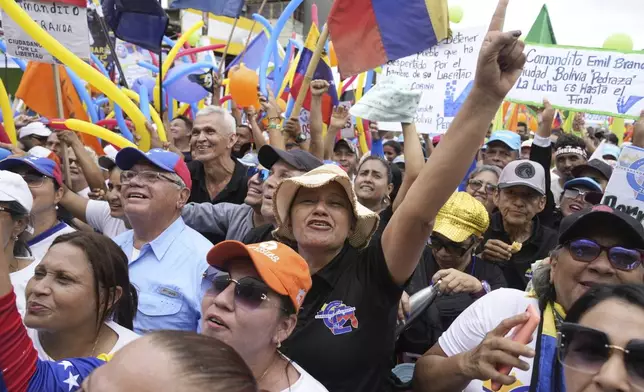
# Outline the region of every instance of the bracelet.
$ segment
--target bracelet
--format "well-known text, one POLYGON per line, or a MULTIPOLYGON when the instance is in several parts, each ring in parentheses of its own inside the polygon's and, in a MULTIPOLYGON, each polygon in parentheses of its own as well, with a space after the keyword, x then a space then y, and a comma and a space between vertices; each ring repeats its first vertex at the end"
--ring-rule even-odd
POLYGON ((282 118, 280 117, 270 117, 269 116, 268 121, 277 120, 281 122, 282 120, 282 118))
POLYGON ((282 130, 282 128, 281 124, 269 124, 268 127, 268 129, 271 129, 282 130))

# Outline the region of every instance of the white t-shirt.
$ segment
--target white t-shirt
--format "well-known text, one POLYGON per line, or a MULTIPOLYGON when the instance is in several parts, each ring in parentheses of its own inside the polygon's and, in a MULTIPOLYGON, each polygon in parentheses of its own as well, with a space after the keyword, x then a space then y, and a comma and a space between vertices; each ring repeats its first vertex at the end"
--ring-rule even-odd
POLYGON ((37 260, 42 260, 52 243, 58 236, 76 231, 75 229, 63 222, 59 222, 58 224, 35 237, 28 241, 28 246, 32 253, 33 257, 37 260))
MULTIPOLYGON (((441 335, 438 341, 441 348, 449 357, 472 350, 480 344, 487 334, 499 325, 503 320, 524 312, 531 303, 540 312, 537 298, 528 298, 526 292, 513 289, 502 288, 493 291, 483 297, 470 306, 451 324, 450 328, 441 335)), ((517 378, 515 385, 502 387, 499 392, 510 392, 521 386, 529 386, 531 381, 532 369, 525 371, 515 368, 509 373, 517 378)), ((480 392, 491 389, 490 381, 473 380, 464 390, 464 392, 480 392)), ((527 345, 535 351, 537 330, 534 331, 532 342, 527 345)), ((526 362, 532 367, 533 360, 522 357, 521 359, 526 362)))
POLYGON ((124 221, 120 219, 111 216, 109 204, 105 201, 89 200, 86 209, 85 215, 87 223, 94 229, 99 231, 109 238, 114 238, 120 234, 128 230, 125 225, 124 221))
MULTIPOLYGON (((107 354, 111 355, 115 353, 130 342, 141 337, 134 332, 110 320, 104 323, 118 335, 118 339, 112 349, 109 353, 96 353, 96 356, 103 354, 107 354)), ((40 342, 38 335, 38 331, 34 329, 28 329, 28 333, 33 342, 36 349, 41 360, 53 360, 45 351, 40 342)))
POLYGON ((319 382, 303 369, 299 365, 293 361, 290 361, 288 357, 282 355, 286 360, 290 362, 300 375, 299 379, 289 387, 280 392, 327 392, 329 391, 319 382))
POLYGON ((84 198, 89 199, 89 194, 91 191, 91 190, 88 185, 88 187, 85 188, 75 193, 78 195, 84 198))
POLYGON ((40 260, 36 260, 33 256, 28 258, 19 258, 22 260, 30 260, 31 262, 28 266, 20 270, 10 274, 10 280, 16 296, 16 304, 21 317, 23 319, 26 311, 26 303, 25 292, 28 281, 33 277, 35 269, 40 260))
POLYGON ((560 203, 561 195, 562 195, 564 191, 559 181, 560 177, 559 176, 556 172, 554 168, 551 171, 551 192, 553 195, 554 200, 557 207, 559 207, 560 203))

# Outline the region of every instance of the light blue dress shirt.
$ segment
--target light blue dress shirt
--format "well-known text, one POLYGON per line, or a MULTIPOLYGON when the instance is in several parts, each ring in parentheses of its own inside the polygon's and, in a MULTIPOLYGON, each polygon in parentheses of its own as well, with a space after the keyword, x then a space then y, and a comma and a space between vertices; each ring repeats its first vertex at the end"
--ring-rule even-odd
POLYGON ((138 309, 134 322, 134 332, 141 334, 156 330, 179 330, 198 331, 199 327, 201 300, 203 298, 202 281, 204 274, 208 268, 206 257, 213 245, 203 236, 186 225, 180 216, 162 233, 155 239, 141 248, 137 258, 132 261, 133 245, 133 230, 126 231, 114 239, 129 258, 129 276, 138 293, 138 309))

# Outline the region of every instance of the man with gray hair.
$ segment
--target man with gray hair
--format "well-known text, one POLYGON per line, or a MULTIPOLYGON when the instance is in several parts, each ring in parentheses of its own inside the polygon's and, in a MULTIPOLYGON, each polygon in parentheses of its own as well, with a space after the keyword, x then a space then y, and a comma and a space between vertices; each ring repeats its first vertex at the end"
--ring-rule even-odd
POLYGON ((189 171, 183 159, 175 153, 154 148, 146 153, 128 146, 116 155, 116 164, 121 170, 121 181, 124 210, 132 228, 114 239, 129 258, 129 279, 138 291, 138 310, 134 323, 134 331, 140 334, 161 329, 198 331, 202 293, 201 286, 202 277, 208 266, 206 256, 212 245, 206 238, 186 225, 181 217, 181 210, 188 200, 192 183, 189 171))
POLYGON ((242 164, 233 158, 233 148, 237 140, 236 129, 236 121, 230 113, 221 107, 207 106, 200 110, 196 115, 192 130, 190 143, 193 160, 188 166, 192 180, 191 194, 189 201, 198 203, 207 202, 214 204, 225 202, 236 204, 242 204, 247 194, 247 168, 242 164))

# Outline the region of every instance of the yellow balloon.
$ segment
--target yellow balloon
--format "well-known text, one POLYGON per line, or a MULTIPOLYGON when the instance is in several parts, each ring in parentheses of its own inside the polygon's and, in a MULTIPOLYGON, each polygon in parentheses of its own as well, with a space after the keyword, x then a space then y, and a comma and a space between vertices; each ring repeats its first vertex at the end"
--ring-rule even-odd
MULTIPOLYGON (((153 121, 157 128, 157 133, 159 138, 162 142, 166 142, 167 138, 164 126, 162 121, 157 112, 153 108, 152 104, 149 104, 150 115, 153 121)), ((131 90, 123 88, 123 92, 130 98, 138 104, 140 103, 140 99, 139 95, 135 92, 131 90)))
POLYGON ((184 115, 186 111, 190 108, 190 105, 186 103, 183 103, 179 108, 176 113, 178 114, 176 115, 184 115))
POLYGON ((10 104, 7 92, 5 88, 4 84, 0 78, 0 108, 2 112, 5 130, 13 145, 17 145, 17 140, 15 124, 13 115, 13 111, 10 104))
POLYGON ((128 115, 134 124, 137 134, 141 137, 140 142, 140 148, 146 152, 150 147, 150 137, 145 127, 145 117, 138 107, 107 78, 101 73, 76 56, 45 31, 33 20, 29 16, 14 0, 0 0, 0 8, 32 38, 64 64, 70 67, 78 76, 91 84, 102 92, 122 108, 124 112, 128 115))
POLYGON ((116 133, 92 123, 76 119, 68 119, 64 121, 64 125, 71 130, 97 137, 120 148, 131 147, 140 148, 122 136, 116 133))
POLYGON ((199 31, 195 31, 188 39, 188 43, 193 47, 196 47, 198 44, 201 37, 201 35, 199 31))
POLYGON ((633 40, 629 35, 621 33, 617 33, 607 37, 603 45, 603 48, 608 49, 621 51, 626 52, 633 50, 633 40))
MULTIPOLYGON (((365 132, 361 118, 356 118, 356 126, 358 130, 358 135, 359 145, 362 153, 365 154, 369 149, 366 140, 365 132)), ((355 92, 355 101, 358 102, 362 97, 366 80, 366 73, 363 73, 358 76, 358 80, 355 92)))
POLYGON ((173 47, 168 54, 162 66, 163 75, 167 75, 169 69, 173 63, 179 51, 188 40, 190 36, 203 26, 203 21, 200 21, 195 24, 183 34, 178 39, 173 47))
POLYGON ((463 8, 460 6, 451 6, 453 7, 449 7, 449 18, 450 22, 457 24, 461 22, 464 14, 463 8))

